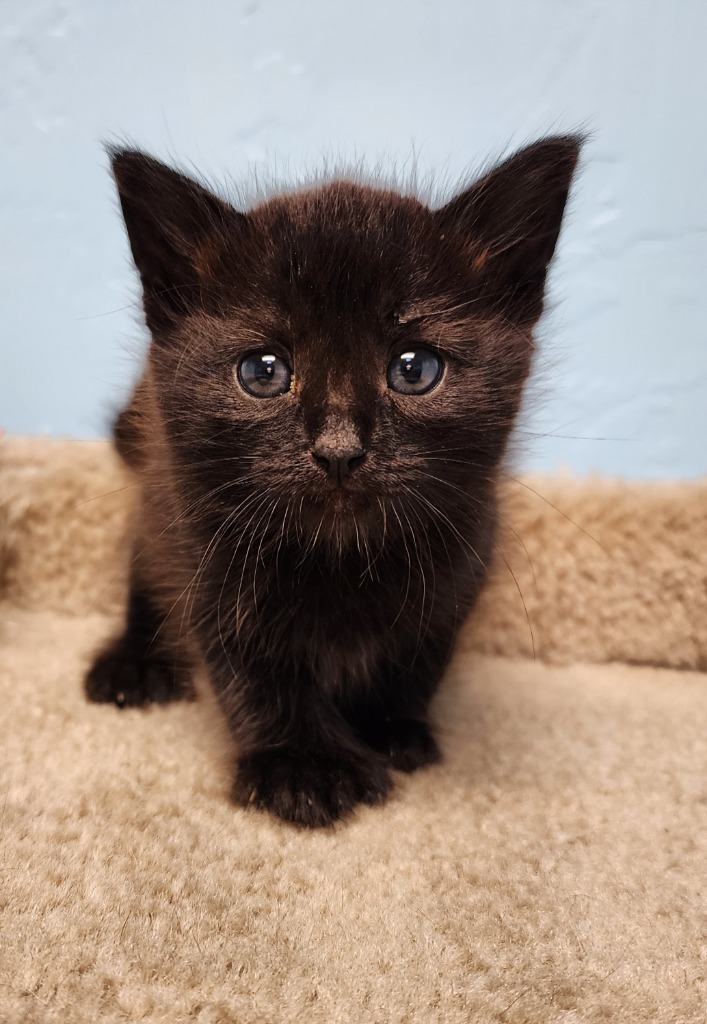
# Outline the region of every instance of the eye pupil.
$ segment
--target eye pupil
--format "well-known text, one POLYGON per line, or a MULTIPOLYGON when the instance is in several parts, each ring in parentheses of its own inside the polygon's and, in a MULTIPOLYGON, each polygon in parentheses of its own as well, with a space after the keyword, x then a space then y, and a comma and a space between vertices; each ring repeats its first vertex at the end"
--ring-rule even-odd
POLYGON ((405 353, 400 358, 403 363, 402 369, 405 379, 409 382, 413 383, 418 382, 422 374, 422 359, 421 354, 415 353, 405 353))

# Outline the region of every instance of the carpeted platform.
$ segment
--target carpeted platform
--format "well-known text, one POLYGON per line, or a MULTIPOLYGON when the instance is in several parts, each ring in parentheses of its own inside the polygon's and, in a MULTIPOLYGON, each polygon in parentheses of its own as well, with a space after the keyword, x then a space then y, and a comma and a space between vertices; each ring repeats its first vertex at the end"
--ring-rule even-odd
POLYGON ((0 752, 0 1022, 94 1024, 98 1021, 221 1024, 480 1022, 704 1022, 707 1018, 707 686, 707 651, 707 483, 662 485, 528 478, 507 484, 505 544, 494 583, 464 636, 434 709, 445 763, 400 781, 390 802, 329 831, 306 833, 226 802, 229 741, 209 700, 141 712, 87 705, 80 679, 93 649, 112 627, 122 585, 119 540, 132 489, 104 444, 0 439, 0 691, 3 703, 0 752), (673 668, 608 663, 619 659, 673 668))

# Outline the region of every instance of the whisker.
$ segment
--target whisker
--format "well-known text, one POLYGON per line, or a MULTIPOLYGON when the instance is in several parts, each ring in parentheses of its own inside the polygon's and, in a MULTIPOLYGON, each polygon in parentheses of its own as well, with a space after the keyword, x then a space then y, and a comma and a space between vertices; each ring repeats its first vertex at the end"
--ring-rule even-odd
POLYGON ((547 498, 524 481, 512 476, 507 476, 508 479, 521 486, 535 495, 543 501, 599 547, 609 558, 611 554, 600 542, 562 510, 555 505, 547 498))

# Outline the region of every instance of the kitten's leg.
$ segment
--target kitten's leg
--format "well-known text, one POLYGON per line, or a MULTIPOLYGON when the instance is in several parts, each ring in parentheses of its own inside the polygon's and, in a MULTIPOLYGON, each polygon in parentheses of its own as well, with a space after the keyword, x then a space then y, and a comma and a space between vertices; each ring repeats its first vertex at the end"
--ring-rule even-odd
POLYGON ((172 642, 166 634, 164 620, 148 590, 133 580, 130 587, 125 631, 119 637, 110 642, 96 658, 85 679, 85 693, 91 701, 113 703, 120 707, 145 705, 152 702, 163 703, 193 696, 190 663, 179 645, 172 642))
POLYGON ((297 679, 294 672, 261 665, 239 674, 236 690, 232 673, 211 662, 211 676, 238 748, 237 773, 231 794, 238 804, 266 809, 285 820, 310 827, 325 826, 348 814, 358 804, 373 804, 382 800, 390 790, 391 780, 384 759, 356 739, 349 725, 311 680, 297 679))
POLYGON ((367 693, 349 701, 343 712, 356 734, 376 751, 385 756, 392 768, 408 772, 439 761, 441 753, 427 720, 428 707, 449 659, 452 644, 451 640, 426 641, 412 665, 403 667, 392 664, 382 667, 374 685, 367 693))

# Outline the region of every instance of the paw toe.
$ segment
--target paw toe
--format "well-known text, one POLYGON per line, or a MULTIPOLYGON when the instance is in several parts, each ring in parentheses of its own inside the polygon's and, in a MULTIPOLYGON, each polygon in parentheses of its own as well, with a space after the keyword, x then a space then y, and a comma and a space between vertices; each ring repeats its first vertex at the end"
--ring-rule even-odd
POLYGON ((119 707, 141 706, 151 703, 165 703, 189 695, 189 685, 167 661, 142 657, 117 645, 97 657, 86 677, 85 690, 88 699, 95 702, 112 703, 119 707))
POLYGON ((410 772, 439 761, 441 756, 437 743, 428 726, 422 721, 411 719, 392 719, 387 724, 376 746, 388 757, 391 767, 399 771, 410 772))
POLYGON ((334 754, 316 755, 285 751, 270 751, 252 754, 241 759, 232 794, 238 804, 255 806, 273 813, 284 820, 309 827, 323 827, 343 818, 359 803, 374 804, 384 799, 391 787, 391 779, 385 767, 373 758, 356 760, 334 754))

